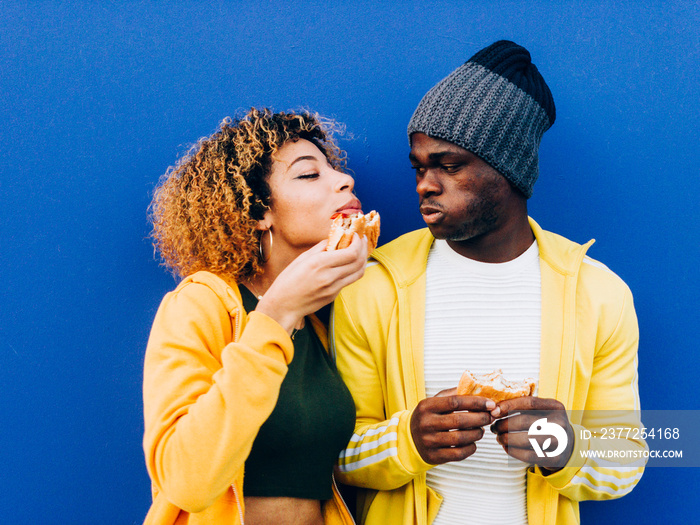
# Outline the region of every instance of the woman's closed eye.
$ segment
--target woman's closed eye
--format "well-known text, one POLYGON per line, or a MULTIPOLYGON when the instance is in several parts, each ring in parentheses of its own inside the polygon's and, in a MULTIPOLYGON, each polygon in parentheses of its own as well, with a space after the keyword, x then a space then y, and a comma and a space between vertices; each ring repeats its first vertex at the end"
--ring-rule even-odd
POLYGON ((319 174, 318 172, 309 172, 300 175, 295 178, 300 179, 313 179, 318 178, 319 174))

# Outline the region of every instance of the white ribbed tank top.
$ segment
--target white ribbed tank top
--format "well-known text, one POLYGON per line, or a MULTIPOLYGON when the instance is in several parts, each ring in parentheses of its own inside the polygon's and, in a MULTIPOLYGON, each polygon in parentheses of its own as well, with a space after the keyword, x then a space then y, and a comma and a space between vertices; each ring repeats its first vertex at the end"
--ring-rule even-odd
MULTIPOLYGON (((536 242, 522 255, 511 261, 495 264, 478 262, 459 255, 450 248, 446 241, 436 240, 429 255, 427 267, 424 370, 427 396, 433 396, 442 390, 455 387, 465 369, 479 374, 501 368, 506 379, 539 378, 540 335, 541 331, 541 287, 538 246, 536 242)), ((527 524, 526 497, 526 465, 508 457, 487 426, 483 438, 476 443, 477 452, 465 460, 437 466, 427 472, 427 484, 445 498, 433 525, 480 524, 527 524)))

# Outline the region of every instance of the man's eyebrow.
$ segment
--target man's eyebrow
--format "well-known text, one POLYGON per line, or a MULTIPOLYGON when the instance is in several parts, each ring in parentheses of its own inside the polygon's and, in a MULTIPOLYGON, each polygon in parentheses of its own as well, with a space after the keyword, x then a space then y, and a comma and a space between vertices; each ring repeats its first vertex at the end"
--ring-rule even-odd
MULTIPOLYGON (((432 161, 439 160, 446 156, 453 155, 460 155, 462 152, 446 150, 447 151, 441 151, 428 154, 428 159, 432 161)), ((409 161, 418 161, 417 157, 413 153, 409 153, 409 161)))

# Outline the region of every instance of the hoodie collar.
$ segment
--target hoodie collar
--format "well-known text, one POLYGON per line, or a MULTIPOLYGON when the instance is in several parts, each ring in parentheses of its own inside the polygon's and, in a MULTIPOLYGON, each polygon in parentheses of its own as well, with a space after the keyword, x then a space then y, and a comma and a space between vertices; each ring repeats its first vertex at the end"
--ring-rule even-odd
MULTIPOLYGON (((392 272, 399 287, 408 286, 421 276, 425 271, 428 255, 434 239, 428 228, 424 228, 403 235, 394 241, 382 246, 375 251, 371 256, 392 272)), ((557 272, 563 275, 573 275, 577 273, 587 249, 596 241, 591 240, 583 246, 557 234, 543 230, 534 219, 529 218, 530 225, 539 245, 540 258, 557 272)))

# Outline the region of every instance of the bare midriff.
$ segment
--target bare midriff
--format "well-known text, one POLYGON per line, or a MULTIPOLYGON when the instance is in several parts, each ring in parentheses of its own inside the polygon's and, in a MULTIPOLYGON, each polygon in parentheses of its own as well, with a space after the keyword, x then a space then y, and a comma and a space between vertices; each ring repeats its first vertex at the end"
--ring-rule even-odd
POLYGON ((321 509, 321 502, 317 500, 283 497, 245 497, 245 525, 323 525, 324 521, 321 509))

